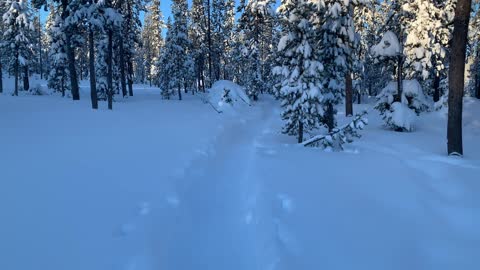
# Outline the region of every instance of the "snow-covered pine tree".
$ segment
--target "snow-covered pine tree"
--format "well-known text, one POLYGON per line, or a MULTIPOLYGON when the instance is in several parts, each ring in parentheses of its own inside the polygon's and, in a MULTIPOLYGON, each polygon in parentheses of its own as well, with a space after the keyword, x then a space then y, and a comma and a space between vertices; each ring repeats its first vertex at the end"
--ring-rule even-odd
POLYGON ((170 99, 173 94, 174 88, 175 87, 174 82, 172 78, 174 75, 174 63, 172 59, 174 51, 173 47, 176 45, 172 41, 173 32, 173 28, 170 17, 168 17, 167 24, 167 31, 165 41, 165 46, 161 52, 160 59, 160 66, 163 66, 159 73, 159 78, 161 93, 163 99, 170 99))
POLYGON ((355 34, 353 26, 353 15, 350 11, 350 1, 336 0, 322 0, 317 5, 318 12, 315 21, 315 25, 317 32, 319 52, 324 69, 322 72, 322 92, 324 96, 322 102, 324 105, 324 121, 330 132, 335 126, 335 116, 336 112, 333 106, 343 101, 344 93, 345 78, 352 66, 352 57, 355 38, 355 34))
POLYGON ((453 0, 441 1, 437 0, 433 1, 429 0, 411 0, 403 6, 406 15, 409 19, 405 26, 405 32, 408 33, 405 42, 404 52, 406 57, 405 68, 407 78, 413 78, 425 81, 425 85, 427 89, 433 88, 433 98, 435 102, 439 100, 440 96, 440 79, 446 77, 446 64, 448 61, 447 52, 451 35, 451 27, 449 26, 453 17, 453 0))
POLYGON ((170 44, 166 45, 171 53, 171 59, 169 60, 173 62, 172 76, 170 78, 174 87, 177 91, 179 100, 183 99, 181 93, 182 88, 186 89, 189 76, 192 70, 189 66, 191 63, 188 50, 191 45, 188 35, 187 21, 188 17, 188 6, 186 0, 174 0, 172 3, 172 13, 174 21, 172 25, 170 36, 171 39, 170 44))
POLYGON ((122 9, 122 13, 124 17, 123 28, 123 34, 124 54, 126 66, 128 91, 129 96, 133 96, 134 67, 134 62, 135 54, 139 54, 141 51, 137 49, 140 43, 140 33, 142 25, 140 19, 140 12, 144 10, 145 3, 141 0, 125 0, 122 9))
POLYGON ((205 92, 206 82, 207 58, 208 52, 207 29, 207 21, 205 20, 206 14, 206 6, 204 0, 193 0, 191 9, 190 14, 189 35, 191 38, 192 43, 191 48, 191 54, 194 64, 194 69, 196 81, 196 89, 205 92))
MULTIPOLYGON (((3 41, 3 36, 0 36, 0 80, 0 94, 4 93, 3 92, 3 64, 5 59, 4 58, 4 54, 3 52, 4 48, 1 44, 3 41)), ((0 2, 0 14, 4 14, 6 10, 6 3, 0 2)), ((3 18, 0 18, 0 33, 4 33, 5 29, 4 28, 3 18)))
POLYGON ((63 28, 63 21, 60 15, 54 11, 58 8, 52 5, 50 11, 54 14, 52 23, 48 25, 47 35, 50 43, 50 47, 48 55, 50 66, 50 71, 48 75, 48 87, 58 92, 62 93, 62 96, 65 96, 66 89, 70 89, 70 86, 68 78, 68 61, 67 57, 65 39, 65 35, 62 30, 63 28))
POLYGON ((33 25, 31 19, 31 9, 26 0, 7 0, 6 4, 7 8, 6 12, 2 16, 3 23, 5 30, 3 34, 2 51, 9 61, 7 64, 9 70, 13 73, 15 78, 14 95, 18 95, 19 85, 19 78, 23 68, 25 73, 24 76, 28 76, 28 66, 29 62, 32 57, 30 46, 33 30, 33 25))
POLYGON ((159 82, 158 79, 159 69, 163 67, 158 65, 159 63, 160 51, 165 44, 164 43, 162 32, 165 27, 164 19, 162 12, 160 8, 161 3, 160 0, 153 0, 150 5, 147 6, 147 12, 145 16, 145 22, 142 35, 142 40, 144 48, 145 56, 145 64, 147 71, 147 78, 152 85, 152 82, 158 86, 159 82))
POLYGON ((273 9, 275 2, 270 0, 252 0, 247 3, 243 0, 240 5, 239 9, 244 11, 239 19, 238 26, 243 32, 244 36, 244 61, 248 62, 248 67, 245 73, 240 75, 242 85, 246 87, 247 93, 252 100, 257 100, 260 93, 266 91, 265 79, 264 76, 267 73, 263 70, 270 70, 272 67, 265 67, 266 60, 272 52, 273 27, 275 20, 275 13, 273 9))
POLYGON ((324 115, 324 109, 323 102, 325 98, 322 93, 324 68, 321 62, 321 56, 316 45, 316 34, 311 21, 311 17, 315 12, 316 8, 311 1, 303 0, 283 0, 278 10, 279 19, 282 30, 282 36, 278 45, 278 52, 277 65, 273 71, 279 78, 280 82, 277 86, 276 90, 281 102, 283 108, 282 117, 286 122, 283 132, 289 135, 296 135, 300 144, 303 140, 303 135, 304 131, 315 129, 322 125, 322 119, 324 115))

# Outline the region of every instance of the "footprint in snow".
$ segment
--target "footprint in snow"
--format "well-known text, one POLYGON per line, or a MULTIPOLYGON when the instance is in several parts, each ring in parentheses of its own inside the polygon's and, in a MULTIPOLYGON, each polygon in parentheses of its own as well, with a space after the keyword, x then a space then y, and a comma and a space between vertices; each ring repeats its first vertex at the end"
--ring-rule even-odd
POLYGON ((293 205, 293 201, 292 200, 288 195, 284 194, 277 194, 277 198, 280 202, 283 210, 284 211, 288 213, 292 212, 294 207, 293 205))

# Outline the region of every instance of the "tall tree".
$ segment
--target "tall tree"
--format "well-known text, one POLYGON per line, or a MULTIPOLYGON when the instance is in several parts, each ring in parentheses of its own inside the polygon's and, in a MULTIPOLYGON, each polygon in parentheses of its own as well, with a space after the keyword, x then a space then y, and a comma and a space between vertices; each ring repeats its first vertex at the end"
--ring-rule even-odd
POLYGON ((279 76, 280 82, 276 87, 277 95, 281 100, 283 109, 282 117, 286 122, 283 132, 289 135, 296 135, 299 143, 303 142, 303 134, 305 129, 305 131, 317 128, 322 125, 322 118, 324 111, 322 102, 325 98, 322 94, 323 83, 321 75, 324 70, 316 42, 317 42, 314 29, 311 20, 316 8, 312 2, 307 0, 283 0, 279 8, 279 18, 282 29, 282 36, 278 45, 278 56, 277 61, 278 65, 274 69, 274 73, 279 76))
POLYGON ((465 62, 468 28, 470 16, 471 4, 471 0, 458 0, 456 5, 455 14, 453 22, 454 25, 451 49, 451 54, 449 76, 448 116, 447 139, 447 149, 449 155, 463 155, 462 128, 463 95, 464 89, 464 82, 465 62))
POLYGON ((23 69, 28 69, 28 63, 32 56, 30 48, 30 41, 32 36, 33 26, 31 19, 31 10, 27 2, 23 0, 10 0, 5 4, 8 7, 2 18, 5 30, 3 33, 4 42, 2 44, 3 52, 7 57, 10 60, 8 64, 9 69, 13 71, 15 78, 14 95, 18 95, 19 85, 19 78, 23 69))

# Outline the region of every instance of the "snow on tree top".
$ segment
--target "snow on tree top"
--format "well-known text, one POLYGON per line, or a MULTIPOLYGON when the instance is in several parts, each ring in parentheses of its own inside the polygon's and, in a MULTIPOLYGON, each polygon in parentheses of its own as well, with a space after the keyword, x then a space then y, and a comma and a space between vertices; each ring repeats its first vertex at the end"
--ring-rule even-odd
POLYGON ((398 55, 400 52, 400 45, 397 37, 393 32, 389 31, 387 31, 383 36, 380 42, 376 45, 372 46, 371 51, 372 55, 378 57, 390 57, 398 55))

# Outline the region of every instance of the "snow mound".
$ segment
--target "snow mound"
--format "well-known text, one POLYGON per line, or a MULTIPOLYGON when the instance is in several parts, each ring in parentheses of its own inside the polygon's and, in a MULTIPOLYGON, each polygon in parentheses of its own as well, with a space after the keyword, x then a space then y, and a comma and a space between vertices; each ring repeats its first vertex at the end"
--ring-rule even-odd
POLYGON ((396 127, 401 128, 407 131, 411 131, 413 130, 413 126, 417 117, 417 116, 406 104, 398 102, 394 102, 391 106, 391 110, 387 112, 387 118, 390 119, 391 124, 392 124, 396 127))
POLYGON ((238 108, 251 105, 250 100, 245 92, 244 88, 235 83, 231 81, 226 80, 222 80, 214 83, 212 87, 208 92, 208 101, 217 111, 222 112, 234 108, 238 108))
POLYGON ((399 42, 397 37, 393 32, 389 31, 387 31, 383 36, 380 42, 376 45, 372 46, 371 51, 372 55, 376 57, 392 57, 398 55, 400 52, 400 47, 399 42))
MULTIPOLYGON (((417 113, 427 111, 430 105, 425 96, 422 88, 420 84, 417 80, 403 80, 402 85, 403 83, 402 98, 402 103, 406 104, 417 113)), ((385 86, 377 97, 381 102, 387 102, 391 104, 394 100, 394 96, 397 95, 397 81, 391 81, 385 86)))

